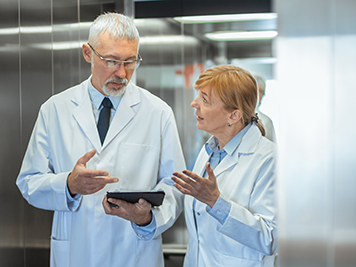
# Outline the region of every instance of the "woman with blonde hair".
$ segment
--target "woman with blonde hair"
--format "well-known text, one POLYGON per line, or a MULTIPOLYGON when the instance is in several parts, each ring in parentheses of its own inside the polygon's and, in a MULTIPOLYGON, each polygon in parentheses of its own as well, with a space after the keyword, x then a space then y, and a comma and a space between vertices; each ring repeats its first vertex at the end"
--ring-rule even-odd
POLYGON ((176 187, 185 195, 185 217, 190 237, 188 249, 184 262, 184 267, 227 266, 259 267, 263 265, 264 256, 273 255, 276 251, 276 211, 274 195, 275 171, 275 145, 264 137, 264 129, 255 112, 258 97, 256 81, 248 71, 231 65, 213 67, 201 74, 195 85, 195 89, 199 90, 199 94, 190 105, 196 109, 197 128, 207 132, 212 135, 200 152, 192 172, 185 169, 182 173, 175 172, 172 178, 176 187))

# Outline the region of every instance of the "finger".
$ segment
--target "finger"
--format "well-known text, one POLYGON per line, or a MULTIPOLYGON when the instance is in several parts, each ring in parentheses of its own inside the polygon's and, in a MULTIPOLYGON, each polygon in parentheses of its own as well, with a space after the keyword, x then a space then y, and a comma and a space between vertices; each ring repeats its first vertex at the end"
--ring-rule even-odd
POLYGON ((98 178, 95 178, 99 180, 100 184, 105 185, 109 183, 116 183, 120 180, 116 177, 102 177, 98 178))
POLYGON ((90 151, 85 154, 79 159, 77 163, 80 164, 86 165, 86 164, 96 153, 96 149, 94 149, 90 151))
POLYGON ((149 211, 151 210, 152 206, 149 202, 142 198, 140 200, 139 198, 138 204, 137 202, 139 208, 143 210, 148 212, 149 211))
POLYGON ((212 181, 216 181, 216 178, 214 174, 213 170, 210 165, 210 163, 209 161, 206 165, 206 170, 208 174, 208 179, 212 181))
POLYGON ((96 170, 90 169, 86 169, 82 171, 82 175, 87 177, 90 178, 95 178, 99 177, 103 178, 109 176, 109 172, 108 172, 104 170, 96 170))
POLYGON ((95 177, 94 179, 98 180, 99 182, 99 183, 104 185, 110 183, 115 183, 119 181, 119 178, 115 177, 95 177))
MULTIPOLYGON (((175 183, 175 185, 180 185, 179 186, 180 189, 181 188, 190 192, 192 192, 192 190, 194 190, 193 186, 189 185, 191 184, 186 183, 183 181, 175 177, 172 177, 172 179, 175 183)), ((178 188, 177 186, 176 187, 178 188)))
POLYGON ((112 208, 111 207, 109 203, 108 202, 106 194, 102 202, 103 207, 106 214, 110 214, 112 208))
POLYGON ((185 194, 192 195, 190 191, 187 189, 181 186, 180 184, 176 183, 174 185, 181 193, 185 194))
MULTIPOLYGON (((191 184, 195 183, 195 180, 194 180, 189 177, 178 172, 174 172, 173 175, 184 181, 186 183, 191 184)), ((184 171, 183 172, 184 174, 184 171)))
POLYGON ((100 190, 106 186, 106 184, 111 183, 117 179, 118 181, 118 178, 108 178, 95 177, 91 178, 87 178, 83 183, 88 192, 93 193, 94 193, 100 190))
POLYGON ((126 209, 130 206, 128 205, 133 205, 130 203, 120 199, 110 198, 108 200, 109 202, 118 206, 122 208, 126 209))
POLYGON ((191 180, 195 181, 199 181, 203 179, 206 180, 195 173, 192 172, 188 170, 184 170, 183 173, 184 174, 190 178, 191 180))

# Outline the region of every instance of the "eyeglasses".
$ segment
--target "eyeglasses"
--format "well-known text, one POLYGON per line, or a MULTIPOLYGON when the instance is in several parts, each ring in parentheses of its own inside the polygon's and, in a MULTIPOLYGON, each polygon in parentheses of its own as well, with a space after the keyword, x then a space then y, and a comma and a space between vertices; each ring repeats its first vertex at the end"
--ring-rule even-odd
POLYGON ((137 59, 132 61, 123 61, 105 58, 103 57, 95 51, 95 49, 88 43, 87 43, 89 46, 93 51, 100 59, 104 61, 107 68, 113 68, 120 67, 122 63, 123 64, 124 64, 125 69, 134 69, 138 68, 143 59, 142 58, 139 53, 137 59))

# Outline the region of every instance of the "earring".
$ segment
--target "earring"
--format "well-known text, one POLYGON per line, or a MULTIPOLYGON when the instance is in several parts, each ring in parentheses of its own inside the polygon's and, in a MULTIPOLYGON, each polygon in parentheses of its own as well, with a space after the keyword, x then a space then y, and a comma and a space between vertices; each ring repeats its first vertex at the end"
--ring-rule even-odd
POLYGON ((227 126, 230 127, 231 126, 230 123, 227 123, 227 126))

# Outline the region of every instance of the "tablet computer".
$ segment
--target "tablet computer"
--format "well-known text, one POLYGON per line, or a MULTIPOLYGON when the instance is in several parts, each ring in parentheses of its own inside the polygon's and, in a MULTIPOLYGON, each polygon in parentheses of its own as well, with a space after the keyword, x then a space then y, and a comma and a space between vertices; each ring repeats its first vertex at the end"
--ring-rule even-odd
MULTIPOLYGON (((159 206, 162 204, 165 194, 166 193, 162 190, 154 190, 150 191, 121 191, 107 192, 107 199, 112 198, 114 198, 124 200, 131 203, 137 203, 140 198, 143 198, 153 206, 159 206)), ((118 205, 109 202, 110 206, 114 207, 118 205)))

